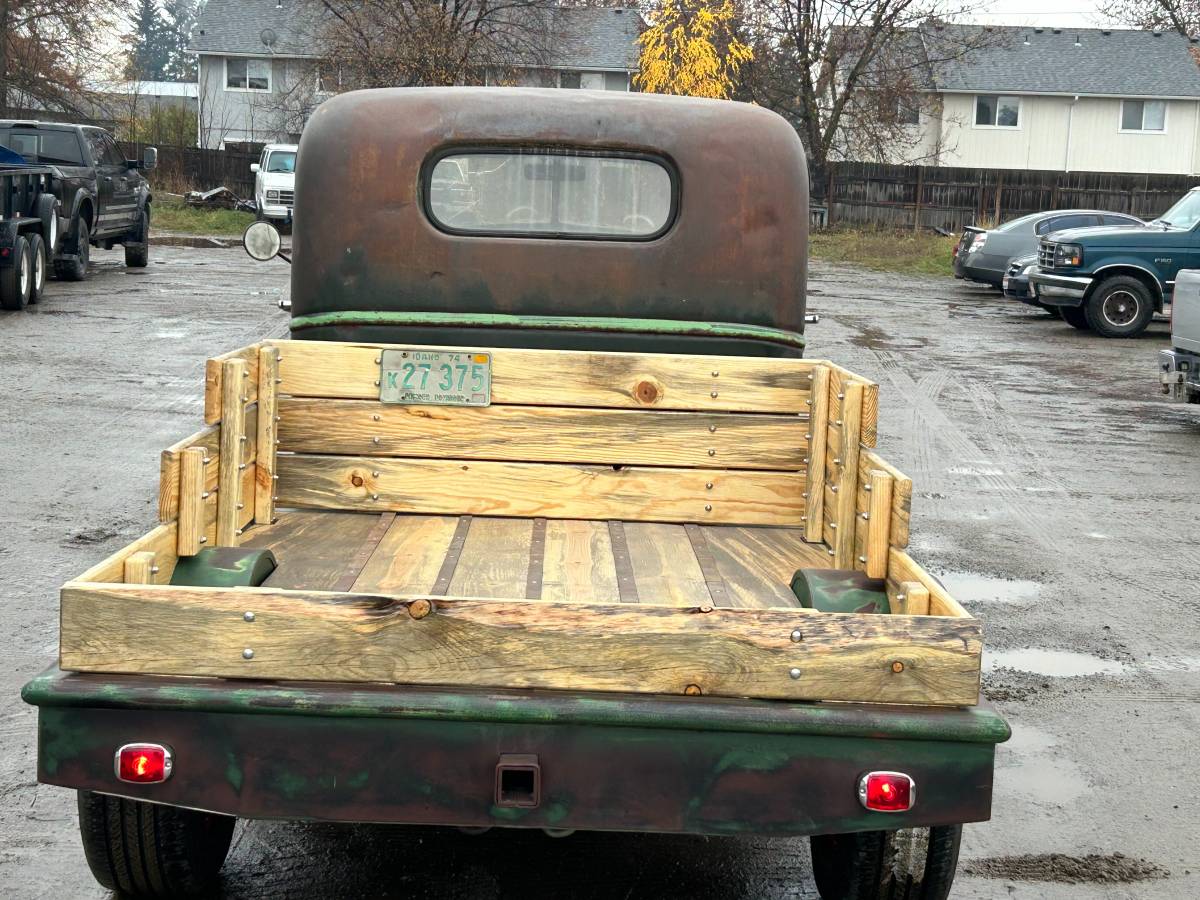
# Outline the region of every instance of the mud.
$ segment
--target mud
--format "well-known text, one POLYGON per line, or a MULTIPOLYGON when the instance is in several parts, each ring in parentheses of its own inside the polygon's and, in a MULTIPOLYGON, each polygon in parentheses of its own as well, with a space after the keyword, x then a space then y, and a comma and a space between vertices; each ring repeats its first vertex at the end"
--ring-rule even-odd
MULTIPOLYGON (((1200 720, 1200 549, 1195 528, 1200 408, 1170 405, 1158 394, 1155 352, 1166 345, 1167 326, 1160 321, 1139 341, 1103 341, 989 292, 943 279, 903 278, 819 264, 812 271, 810 355, 829 357, 880 382, 880 452, 915 480, 912 553, 938 573, 982 621, 989 659, 1013 661, 985 672, 983 689, 1014 726, 1014 740, 998 750, 993 821, 965 828, 956 898, 1192 900, 1200 895, 1196 850, 1200 821, 1191 772, 1200 720), (1067 651, 1120 671, 1052 672, 1031 651, 1067 651)), ((200 427, 203 359, 265 336, 285 335, 286 264, 255 264, 238 250, 157 248, 146 271, 125 272, 118 252, 97 254, 97 275, 82 285, 53 283, 41 307, 0 317, 0 572, 0 852, 0 897, 103 898, 85 867, 69 792, 35 785, 35 714, 16 699, 20 685, 52 660, 57 634, 57 589, 65 581, 154 526, 159 451, 200 427)), ((539 833, 493 832, 475 838, 444 830, 258 822, 239 826, 223 878, 227 897, 620 898, 813 898, 807 842, 592 834, 552 841, 539 833)))
POLYGON ((1091 854, 1081 857, 1053 853, 1047 854, 1005 857, 975 860, 967 863, 962 869, 966 874, 1030 882, 1056 882, 1070 884, 1125 884, 1168 877, 1170 873, 1158 866, 1145 860, 1128 858, 1119 853, 1104 855, 1091 854))

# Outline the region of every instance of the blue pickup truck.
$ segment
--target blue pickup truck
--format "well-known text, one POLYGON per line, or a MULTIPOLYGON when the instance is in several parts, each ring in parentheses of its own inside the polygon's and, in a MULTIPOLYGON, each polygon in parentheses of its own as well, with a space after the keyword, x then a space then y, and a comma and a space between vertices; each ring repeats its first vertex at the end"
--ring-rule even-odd
POLYGON ((1200 187, 1192 189, 1162 216, 1138 228, 1088 228, 1056 233, 1040 239, 1037 267, 1028 278, 1040 304, 1059 308, 1063 318, 1074 327, 1092 330, 1107 338, 1133 338, 1146 330, 1155 312, 1164 312, 1172 299, 1176 275, 1181 269, 1200 267, 1200 187))

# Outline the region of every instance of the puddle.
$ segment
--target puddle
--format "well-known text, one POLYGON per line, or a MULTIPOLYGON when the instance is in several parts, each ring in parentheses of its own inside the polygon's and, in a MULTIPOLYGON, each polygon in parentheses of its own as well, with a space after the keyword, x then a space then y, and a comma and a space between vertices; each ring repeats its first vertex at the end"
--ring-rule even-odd
POLYGON ((947 572, 938 576, 951 596, 969 607, 974 602, 1021 602, 1034 598, 1042 587, 1039 583, 1031 580, 1011 579, 973 573, 957 572, 947 572))
POLYGON ((1126 666, 1116 661, 1103 659, 1097 656, 1072 651, 1026 648, 1011 650, 984 650, 983 669, 990 672, 1000 668, 1013 669, 1049 677, 1077 677, 1101 675, 1117 675, 1125 672, 1126 666))
POLYGON ((1004 793, 1016 793, 1037 804, 1059 806, 1070 804, 1085 792, 1088 785, 1086 777, 1080 768, 1059 750, 1060 741, 1051 734, 1030 726, 1020 725, 1014 727, 1012 737, 998 752, 996 760, 998 790, 1004 793))

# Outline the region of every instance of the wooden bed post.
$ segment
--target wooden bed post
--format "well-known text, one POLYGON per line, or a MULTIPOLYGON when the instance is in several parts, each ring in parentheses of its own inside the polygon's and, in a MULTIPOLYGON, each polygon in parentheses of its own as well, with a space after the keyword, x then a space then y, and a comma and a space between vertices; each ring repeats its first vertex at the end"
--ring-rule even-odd
POLYGON ((205 490, 206 450, 200 447, 189 447, 180 453, 180 488, 178 514, 177 552, 179 556, 195 556, 207 539, 204 534, 205 526, 205 502, 207 498, 205 490))
POLYGON ((862 429, 861 425, 864 385, 857 381, 845 381, 843 388, 843 396, 841 406, 841 418, 838 423, 841 430, 841 456, 835 460, 837 473, 836 480, 838 489, 834 522, 836 526, 834 538, 835 568, 854 568, 856 525, 855 505, 859 471, 859 461, 862 429))
POLYGON ((156 581, 154 577, 159 568, 155 565, 156 555, 153 551, 139 551, 129 555, 124 562, 124 582, 128 584, 152 584, 156 581))
POLYGON ((821 543, 823 539, 823 508, 825 484, 827 437, 829 400, 829 366, 819 365, 812 370, 812 385, 810 399, 809 437, 807 470, 805 539, 812 543, 821 543))
POLYGON ((261 524, 270 524, 275 520, 274 507, 276 492, 276 452, 278 443, 277 434, 277 386, 279 382, 279 351, 273 347, 265 345, 259 349, 256 479, 254 497, 255 521, 261 524))
POLYGON ((250 375, 244 359, 226 359, 221 366, 221 406, 220 451, 217 526, 217 546, 237 546, 239 531, 238 527, 239 511, 244 505, 241 495, 241 472, 245 466, 244 458, 246 383, 250 375))
POLYGON ((869 496, 867 513, 867 537, 865 551, 865 571, 868 577, 880 579, 886 578, 890 543, 893 495, 893 479, 889 473, 874 469, 869 472, 868 482, 866 486, 869 496))

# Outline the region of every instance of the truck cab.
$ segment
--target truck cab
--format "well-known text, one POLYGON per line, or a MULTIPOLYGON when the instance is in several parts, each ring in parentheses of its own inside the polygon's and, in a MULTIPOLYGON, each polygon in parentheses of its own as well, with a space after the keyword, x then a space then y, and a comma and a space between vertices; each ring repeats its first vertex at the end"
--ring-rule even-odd
POLYGON ((1160 375, 1163 394, 1176 402, 1200 403, 1200 270, 1187 269, 1179 272, 1176 281, 1172 314, 1171 349, 1159 351, 1160 375))
POLYGON ((1049 235, 1040 239, 1038 267, 1028 277, 1040 303, 1058 308, 1066 321, 1079 329, 1090 329, 1107 338, 1130 338, 1144 333, 1155 313, 1164 313, 1170 304, 1179 270, 1200 267, 1200 188, 1194 188, 1160 217, 1140 227, 1075 229, 1049 235))

